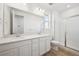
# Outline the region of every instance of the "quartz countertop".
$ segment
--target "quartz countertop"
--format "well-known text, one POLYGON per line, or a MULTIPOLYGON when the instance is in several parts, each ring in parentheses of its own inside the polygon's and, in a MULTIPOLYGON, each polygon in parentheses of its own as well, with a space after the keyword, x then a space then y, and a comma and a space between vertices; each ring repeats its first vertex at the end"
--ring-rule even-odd
POLYGON ((42 37, 47 36, 49 36, 49 34, 33 34, 31 35, 15 35, 7 37, 4 37, 0 38, 0 44, 4 44, 14 42, 25 40, 29 40, 30 39, 42 37))

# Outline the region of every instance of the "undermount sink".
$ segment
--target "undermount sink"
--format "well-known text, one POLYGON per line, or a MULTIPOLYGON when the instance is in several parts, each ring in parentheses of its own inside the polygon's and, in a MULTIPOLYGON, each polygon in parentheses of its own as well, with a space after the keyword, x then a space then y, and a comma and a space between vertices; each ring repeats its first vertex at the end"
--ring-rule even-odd
POLYGON ((16 37, 20 37, 22 35, 16 35, 16 37))

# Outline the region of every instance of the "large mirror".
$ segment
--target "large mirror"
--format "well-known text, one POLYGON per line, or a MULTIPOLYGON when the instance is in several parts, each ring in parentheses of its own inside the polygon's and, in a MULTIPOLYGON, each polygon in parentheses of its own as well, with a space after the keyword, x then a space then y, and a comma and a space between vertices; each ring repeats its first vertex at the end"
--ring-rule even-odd
MULTIPOLYGON (((48 16, 47 15, 45 16, 41 16, 34 14, 30 12, 24 11, 18 8, 13 8, 17 6, 12 7, 6 4, 4 4, 4 7, 3 5, 4 8, 4 12, 3 10, 4 14, 3 19, 4 17, 3 21, 4 19, 3 24, 4 22, 3 29, 3 36, 15 35, 18 34, 16 35, 21 34, 28 34, 26 35, 31 34, 39 34, 45 32, 45 28, 47 32, 47 28, 49 28, 48 25, 49 21, 48 20, 48 16)), ((38 10, 39 10, 39 9, 38 8, 38 10)))

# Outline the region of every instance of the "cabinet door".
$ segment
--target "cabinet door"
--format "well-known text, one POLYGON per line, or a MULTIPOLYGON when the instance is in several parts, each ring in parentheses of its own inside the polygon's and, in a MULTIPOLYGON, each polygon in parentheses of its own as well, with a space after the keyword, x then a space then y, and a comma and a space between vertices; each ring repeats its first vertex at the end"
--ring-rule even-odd
POLYGON ((35 56, 39 56, 40 55, 39 52, 39 38, 35 39, 32 39, 32 55, 35 56))
POLYGON ((46 52, 48 52, 49 51, 51 47, 50 48, 51 37, 46 37, 46 52))
POLYGON ((0 56, 18 56, 18 48, 13 48, 15 49, 11 49, 1 52, 0 51, 0 56))
POLYGON ((40 38, 40 55, 44 55, 42 54, 46 53, 46 39, 47 38, 44 37, 40 38))
POLYGON ((20 56, 31 56, 31 45, 26 45, 21 47, 20 48, 20 56))

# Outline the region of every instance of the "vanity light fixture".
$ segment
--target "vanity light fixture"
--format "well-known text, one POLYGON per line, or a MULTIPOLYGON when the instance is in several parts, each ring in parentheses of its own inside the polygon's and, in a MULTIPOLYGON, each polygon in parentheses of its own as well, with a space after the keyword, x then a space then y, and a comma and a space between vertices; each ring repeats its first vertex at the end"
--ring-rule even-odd
POLYGON ((53 3, 48 3, 49 5, 53 5, 53 3))
POLYGON ((25 2, 24 5, 26 5, 25 2))
POLYGON ((35 9, 41 12, 45 12, 46 11, 38 7, 35 9))
POLYGON ((36 9, 37 10, 39 10, 38 6, 36 9))
POLYGON ((70 8, 71 6, 69 4, 65 7, 70 8))

